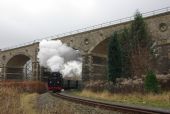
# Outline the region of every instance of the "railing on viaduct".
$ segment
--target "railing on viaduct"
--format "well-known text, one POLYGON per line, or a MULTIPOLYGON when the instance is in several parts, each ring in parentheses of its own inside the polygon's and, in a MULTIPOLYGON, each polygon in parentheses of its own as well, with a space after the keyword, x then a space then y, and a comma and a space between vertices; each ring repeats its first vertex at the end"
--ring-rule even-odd
MULTIPOLYGON (((51 36, 39 39, 37 39, 33 41, 28 42, 13 46, 1 49, 1 51, 3 51, 11 49, 18 48, 23 46, 30 45, 34 43, 36 43, 44 39, 48 40, 60 38, 62 37, 71 35, 79 33, 86 32, 92 30, 101 28, 113 25, 122 23, 134 20, 134 16, 130 16, 130 17, 123 18, 107 22, 92 26, 91 26, 84 28, 68 32, 64 33, 51 36)), ((148 12, 144 13, 142 13, 143 17, 146 17, 144 18, 156 15, 163 13, 169 12, 170 11, 170 7, 165 7, 167 8, 164 8, 148 12)))

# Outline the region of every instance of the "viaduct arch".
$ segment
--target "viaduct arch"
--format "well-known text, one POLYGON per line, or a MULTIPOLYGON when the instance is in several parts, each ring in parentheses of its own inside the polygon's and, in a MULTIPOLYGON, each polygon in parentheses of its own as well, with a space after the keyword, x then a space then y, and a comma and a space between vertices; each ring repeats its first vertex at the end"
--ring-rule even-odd
MULTIPOLYGON (((130 22, 132 21, 128 21, 126 22, 112 25, 100 28, 95 29, 88 31, 70 35, 66 36, 60 37, 60 40, 64 43, 75 49, 81 50, 80 51, 83 58, 82 77, 83 81, 96 80, 96 79, 101 80, 106 79, 107 61, 107 44, 109 40, 108 37, 115 31, 117 31, 129 26, 130 22)), ((162 13, 145 18, 145 22, 147 23, 151 37, 156 43, 157 50, 159 54, 158 61, 157 59, 158 68, 160 73, 165 73, 170 72, 170 12, 168 11, 163 13, 162 13)), ((32 67, 33 69, 32 73, 35 80, 39 80, 43 78, 41 76, 42 71, 37 58, 38 48, 39 44, 40 43, 36 42, 31 44, 11 49, 5 50, 0 51, 0 78, 5 80, 7 76, 8 77, 6 70, 8 66, 12 66, 15 62, 13 61, 21 61, 19 60, 23 59, 22 63, 16 62, 17 67, 23 66, 24 62, 29 59, 31 59, 32 63, 32 67)), ((55 38, 52 40, 56 40, 59 38, 55 38)))
POLYGON ((19 54, 15 55, 11 58, 9 59, 5 66, 6 66, 6 79, 23 79, 24 77, 23 78, 24 72, 24 66, 29 60, 32 61, 30 57, 31 56, 29 56, 25 54, 19 54))

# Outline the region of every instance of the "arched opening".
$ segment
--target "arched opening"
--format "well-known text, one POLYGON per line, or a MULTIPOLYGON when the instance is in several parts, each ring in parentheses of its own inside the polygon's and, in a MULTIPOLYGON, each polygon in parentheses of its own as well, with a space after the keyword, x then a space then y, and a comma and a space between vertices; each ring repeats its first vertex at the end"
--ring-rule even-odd
POLYGON ((94 80, 98 79, 96 80, 106 80, 107 78, 107 54, 108 46, 109 38, 108 38, 104 40, 97 45, 92 49, 90 53, 91 55, 92 62, 91 63, 91 73, 92 81, 94 78, 94 80))
POLYGON ((31 79, 32 75, 32 62, 31 60, 28 56, 21 54, 17 55, 16 55, 10 59, 6 65, 6 79, 10 79, 8 80, 13 79, 31 79))
POLYGON ((101 55, 105 55, 106 56, 107 55, 107 51, 109 40, 109 38, 108 38, 106 39, 105 39, 95 46, 91 51, 91 53, 100 54, 101 55))

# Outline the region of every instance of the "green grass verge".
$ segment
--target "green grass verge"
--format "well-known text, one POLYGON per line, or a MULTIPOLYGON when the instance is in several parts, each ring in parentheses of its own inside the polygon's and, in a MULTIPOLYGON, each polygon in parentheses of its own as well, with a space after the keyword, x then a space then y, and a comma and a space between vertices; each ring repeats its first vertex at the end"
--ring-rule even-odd
POLYGON ((104 100, 114 102, 116 102, 128 104, 133 104, 141 106, 154 107, 159 108, 170 109, 170 92, 163 92, 159 94, 148 93, 148 94, 133 93, 125 94, 117 94, 109 93, 108 91, 100 92, 93 92, 88 90, 84 90, 82 91, 75 91, 70 93, 73 95, 80 96, 89 98, 93 99, 104 100))

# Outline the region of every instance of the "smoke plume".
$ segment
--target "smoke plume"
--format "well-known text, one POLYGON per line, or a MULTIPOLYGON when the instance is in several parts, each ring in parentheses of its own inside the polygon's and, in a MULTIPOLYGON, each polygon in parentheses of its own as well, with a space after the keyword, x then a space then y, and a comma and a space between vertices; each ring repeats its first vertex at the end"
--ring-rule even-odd
POLYGON ((46 40, 42 40, 39 44, 39 49, 38 56, 37 56, 39 60, 40 64, 40 66, 42 66, 49 69, 53 72, 61 72, 65 78, 66 77, 81 76, 82 68, 82 58, 80 56, 80 52, 76 50, 75 50, 63 43, 59 40, 52 40, 48 41, 46 40))

